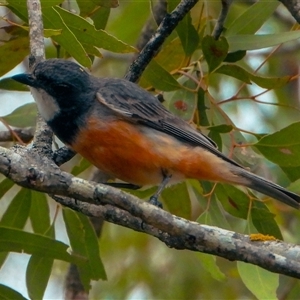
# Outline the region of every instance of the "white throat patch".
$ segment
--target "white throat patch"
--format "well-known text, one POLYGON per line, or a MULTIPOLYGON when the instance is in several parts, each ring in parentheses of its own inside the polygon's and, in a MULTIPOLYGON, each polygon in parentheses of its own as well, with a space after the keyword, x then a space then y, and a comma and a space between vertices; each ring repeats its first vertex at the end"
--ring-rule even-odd
POLYGON ((48 94, 48 93, 41 89, 31 88, 31 92, 34 98, 41 116, 45 119, 46 122, 49 121, 55 117, 60 111, 60 109, 54 98, 48 94))

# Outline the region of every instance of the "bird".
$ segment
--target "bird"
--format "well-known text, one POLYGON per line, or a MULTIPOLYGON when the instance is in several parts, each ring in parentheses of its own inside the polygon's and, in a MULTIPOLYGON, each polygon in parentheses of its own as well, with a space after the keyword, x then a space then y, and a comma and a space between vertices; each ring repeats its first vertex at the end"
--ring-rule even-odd
POLYGON ((158 186, 157 192, 150 198, 150 202, 159 206, 158 196, 167 185, 176 183, 186 179, 194 179, 245 186, 282 202, 298 210, 300 206, 300 196, 278 185, 251 172, 219 151, 213 141, 191 125, 168 111, 160 101, 152 94, 135 84, 124 79, 98 78, 91 75, 81 66, 73 61, 62 59, 48 59, 36 64, 31 73, 24 73, 12 76, 14 80, 29 86, 40 114, 56 135, 67 147, 80 154, 95 166, 110 175, 132 185, 143 186, 158 186))

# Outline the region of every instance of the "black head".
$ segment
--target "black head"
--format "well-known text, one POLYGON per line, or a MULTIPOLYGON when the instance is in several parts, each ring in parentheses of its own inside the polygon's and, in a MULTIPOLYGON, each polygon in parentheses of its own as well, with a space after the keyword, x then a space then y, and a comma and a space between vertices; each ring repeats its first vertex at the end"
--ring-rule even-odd
POLYGON ((12 78, 17 81, 38 89, 42 89, 56 100, 61 107, 68 105, 70 105, 69 100, 73 95, 77 95, 87 90, 90 84, 89 75, 82 67, 75 63, 67 60, 59 59, 51 59, 38 63, 32 73, 33 74, 21 74, 13 76, 12 78))
POLYGON ((50 126, 58 137, 64 142, 70 144, 75 137, 77 132, 84 117, 93 103, 94 97, 95 89, 92 89, 92 81, 90 76, 82 67, 75 63, 70 61, 59 59, 51 59, 38 63, 31 74, 21 74, 13 76, 12 79, 27 85, 33 87, 32 92, 40 112, 42 116, 50 126))

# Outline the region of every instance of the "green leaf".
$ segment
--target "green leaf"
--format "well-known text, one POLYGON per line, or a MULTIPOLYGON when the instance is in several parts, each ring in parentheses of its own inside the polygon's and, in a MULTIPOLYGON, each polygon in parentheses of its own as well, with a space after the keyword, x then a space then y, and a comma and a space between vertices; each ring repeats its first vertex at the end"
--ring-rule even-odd
POLYGON ((31 190, 31 199, 30 218, 32 226, 34 232, 39 234, 49 236, 47 237, 55 238, 54 233, 51 229, 50 216, 50 212, 46 194, 31 190))
POLYGON ((281 168, 287 176, 291 182, 295 181, 300 178, 300 168, 298 167, 285 167, 281 166, 281 168))
POLYGON ((279 88, 283 86, 289 82, 291 77, 290 76, 286 76, 277 78, 271 77, 263 77, 249 72, 239 66, 231 64, 224 64, 214 71, 216 72, 214 73, 219 73, 227 75, 233 77, 242 81, 248 84, 252 81, 262 88, 271 89, 279 88))
POLYGON ((103 8, 109 11, 110 8, 115 8, 119 6, 118 0, 100 0, 96 1, 92 0, 78 0, 76 1, 79 7, 80 11, 80 15, 83 17, 90 17, 95 15, 95 13, 96 13, 103 9, 103 8))
POLYGON ((227 55, 229 46, 227 41, 225 37, 220 37, 220 39, 219 40, 215 40, 212 36, 205 36, 202 40, 202 48, 203 54, 206 60, 209 67, 209 71, 211 72, 214 70, 223 62, 227 55))
POLYGON ((110 9, 105 7, 100 7, 91 17, 92 21, 93 20, 95 28, 99 30, 100 29, 104 30, 106 27, 110 14, 110 9))
POLYGON ((285 32, 278 34, 273 34, 251 35, 241 35, 227 36, 227 40, 229 44, 229 51, 232 52, 240 50, 252 50, 261 49, 274 46, 291 41, 295 40, 300 38, 300 31, 292 31, 290 32, 285 32))
POLYGON ((218 68, 213 72, 217 73, 224 74, 235 78, 244 82, 248 84, 251 84, 250 75, 250 73, 244 69, 239 66, 231 64, 224 64, 218 68))
POLYGON ((273 1, 267 0, 259 1, 250 6, 245 12, 241 14, 232 22, 230 26, 228 26, 225 32, 225 36, 230 36, 238 34, 254 34, 267 20, 274 12, 280 4, 279 2, 274 0, 273 1))
POLYGON ((84 66, 89 67, 91 66, 91 61, 82 44, 78 40, 74 34, 67 25, 57 11, 58 7, 46 9, 43 10, 43 19, 45 28, 62 29, 62 34, 57 36, 53 36, 52 39, 58 43, 72 56, 81 64, 84 66))
POLYGON ((231 63, 236 62, 240 60, 246 56, 247 52, 245 51, 237 51, 229 53, 228 53, 225 59, 224 58, 224 62, 228 62, 231 63))
MULTIPOLYGON (((226 229, 231 230, 230 224, 228 222, 220 208, 220 206, 215 193, 211 194, 210 198, 206 197, 203 197, 203 194, 207 194, 211 192, 214 186, 214 183, 208 182, 203 181, 200 188, 200 182, 196 180, 189 180, 188 182, 192 185, 192 190, 195 194, 197 200, 200 204, 203 211, 203 213, 197 218, 197 222, 201 224, 205 224, 209 225, 216 226, 226 229), (201 187, 204 189, 201 192, 201 187)), ((191 197, 192 200, 192 196, 191 197)))
POLYGON ((197 98, 197 94, 188 90, 184 89, 180 89, 180 90, 175 91, 171 97, 166 99, 168 102, 168 108, 172 113, 188 122, 192 120, 193 119, 196 108, 197 102, 196 103, 197 98))
POLYGON ((268 235, 271 235, 281 240, 283 239, 281 232, 278 225, 275 220, 275 215, 270 212, 264 204, 256 201, 253 206, 257 206, 251 209, 251 216, 253 224, 258 231, 260 233, 268 235), (261 207, 258 207, 258 203, 259 203, 261 207))
POLYGON ((80 274, 81 280, 85 288, 85 290, 89 290, 90 286, 90 280, 106 279, 106 275, 102 261, 99 254, 99 250, 98 239, 94 230, 88 218, 82 214, 71 210, 67 208, 63 208, 63 215, 68 235, 71 245, 73 252, 77 254, 88 258, 87 263, 83 266, 79 266, 78 269, 80 274))
POLYGON ((191 219, 191 203, 188 192, 187 187, 185 182, 181 182, 181 183, 174 185, 171 186, 163 190, 162 194, 161 195, 169 211, 177 216, 182 217, 186 219, 191 219))
POLYGON ((164 91, 171 91, 176 90, 181 88, 180 84, 179 84, 173 76, 163 68, 153 59, 149 64, 143 73, 143 74, 142 78, 148 82, 156 88, 156 89, 164 91))
POLYGON ((27 36, 26 37, 22 36, 18 37, 10 40, 4 43, 4 44, 0 46, 0 76, 2 76, 11 70, 25 59, 25 58, 29 53, 29 40, 27 36), (9 52, 9 60, 7 56, 9 52))
POLYGON ((2 284, 0 284, 0 296, 1 300, 28 300, 24 297, 18 292, 9 287, 2 284))
POLYGON ((118 53, 129 53, 137 51, 133 47, 119 40, 105 31, 103 30, 98 30, 91 24, 81 17, 59 7, 56 7, 55 10, 59 13, 62 18, 64 22, 76 37, 81 44, 85 47, 85 45, 94 46, 100 48, 106 49, 106 50, 118 53))
POLYGON ((141 33, 141 30, 149 17, 150 9, 149 1, 126 1, 122 13, 122 17, 118 17, 109 22, 108 26, 109 32, 119 37, 122 37, 122 40, 128 43, 134 44, 137 40, 141 33))
POLYGON ((182 46, 185 52, 186 56, 191 56, 195 50, 196 50, 199 43, 199 37, 197 32, 195 28, 192 24, 192 20, 191 17, 190 12, 188 12, 181 22, 180 21, 176 28, 177 33, 181 41, 182 46))
POLYGON ((215 131, 221 133, 227 133, 232 131, 233 129, 232 125, 220 124, 222 125, 212 126, 211 126, 206 129, 213 131, 215 131))
POLYGON ((96 8, 97 10, 98 4, 96 4, 94 0, 76 0, 76 2, 80 10, 80 16, 85 17, 83 18, 90 16, 90 15, 96 8))
POLYGON ((259 267, 239 261, 237 264, 238 270, 242 280, 245 285, 257 298, 262 300, 269 299, 277 299, 276 291, 278 287, 279 283, 279 275, 268 271, 259 267))
POLYGON ((217 265, 216 260, 216 256, 214 256, 209 254, 201 253, 197 253, 196 255, 201 262, 201 264, 204 268, 204 269, 210 273, 210 274, 215 280, 224 282, 226 280, 226 276, 225 275, 220 269, 217 265))
POLYGON ((209 126, 210 124, 210 123, 207 116, 206 111, 208 108, 205 103, 205 91, 201 88, 198 89, 197 100, 197 108, 199 116, 200 125, 203 126, 209 126))
POLYGON ((43 299, 44 293, 48 283, 52 268, 53 264, 53 259, 44 257, 37 255, 32 255, 28 263, 26 271, 26 284, 28 292, 30 299, 43 299))
POLYGON ((263 88, 270 89, 274 89, 279 88, 287 84, 290 80, 292 76, 286 76, 274 78, 275 77, 262 77, 255 74, 250 74, 250 79, 259 86, 263 88))
POLYGON ((23 127, 34 126, 36 121, 37 111, 36 104, 34 103, 28 103, 15 109, 12 113, 3 117, 2 117, 9 125, 17 127, 23 127))
POLYGON ((177 36, 176 38, 170 41, 165 42, 163 47, 156 57, 155 56, 155 61, 160 65, 166 70, 169 72, 180 69, 182 67, 186 66, 187 62, 187 59, 180 40, 177 36))
POLYGON ((233 186, 225 184, 217 184, 216 189, 215 187, 215 192, 218 198, 227 212, 236 217, 246 219, 248 214, 249 207, 249 203, 250 201, 248 196, 241 190, 233 186))
POLYGON ((222 148, 223 146, 221 134, 217 131, 216 131, 213 130, 208 133, 208 137, 215 142, 220 152, 221 150, 222 152, 222 148))
POLYGON ((0 199, 4 196, 6 192, 10 190, 14 185, 15 183, 11 180, 7 178, 6 178, 2 180, 0 184, 0 199))
POLYGON ((79 164, 75 165, 72 170, 71 173, 72 175, 77 176, 91 166, 91 163, 87 160, 83 158, 81 158, 79 162, 79 164))
POLYGON ((264 137, 255 144, 254 145, 265 157, 276 164, 280 166, 289 167, 300 167, 300 141, 297 134, 300 130, 300 122, 297 122, 290 125, 279 131, 264 137))
POLYGON ((30 190, 23 188, 16 194, 16 195, 13 199, 8 207, 4 213, 0 222, 0 226, 10 227, 15 228, 19 228, 19 229, 23 228, 28 218, 31 204, 31 194, 30 190))
POLYGON ((83 265, 87 263, 87 259, 85 257, 81 257, 75 254, 69 254, 69 246, 59 241, 54 240, 47 237, 36 234, 25 232, 21 230, 12 228, 0 227, 0 251, 8 251, 21 253, 36 254, 40 255, 44 257, 52 258, 61 260, 69 262, 80 265, 83 265))

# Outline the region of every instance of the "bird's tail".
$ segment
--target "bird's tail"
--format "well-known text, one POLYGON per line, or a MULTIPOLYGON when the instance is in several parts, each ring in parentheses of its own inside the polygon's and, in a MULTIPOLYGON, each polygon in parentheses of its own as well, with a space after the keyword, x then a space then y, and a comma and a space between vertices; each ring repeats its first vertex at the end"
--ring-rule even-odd
POLYGON ((300 209, 300 196, 294 193, 289 191, 282 187, 274 183, 256 175, 245 170, 243 170, 239 175, 243 177, 248 181, 245 185, 250 188, 262 193, 273 198, 282 202, 294 208, 299 209, 300 209))

